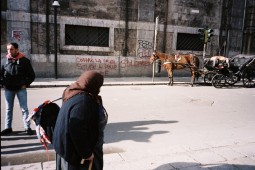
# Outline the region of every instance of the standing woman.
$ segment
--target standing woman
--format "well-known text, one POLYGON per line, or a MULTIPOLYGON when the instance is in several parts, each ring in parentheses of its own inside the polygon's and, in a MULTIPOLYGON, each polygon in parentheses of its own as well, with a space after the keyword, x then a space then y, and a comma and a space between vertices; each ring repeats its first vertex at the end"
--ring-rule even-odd
POLYGON ((108 116, 104 108, 103 107, 101 97, 98 95, 103 84, 104 79, 102 75, 95 71, 87 71, 82 74, 75 83, 72 84, 63 91, 63 103, 58 115, 57 121, 55 126, 53 138, 53 143, 56 154, 56 170, 88 170, 92 164, 92 170, 103 170, 103 148, 104 128, 107 122, 108 116))

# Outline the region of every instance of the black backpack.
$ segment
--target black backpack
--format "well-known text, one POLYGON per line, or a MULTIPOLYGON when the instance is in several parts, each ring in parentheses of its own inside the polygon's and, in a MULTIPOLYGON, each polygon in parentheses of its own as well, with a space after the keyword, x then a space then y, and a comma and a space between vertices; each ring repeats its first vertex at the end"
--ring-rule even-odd
POLYGON ((56 103, 53 103, 56 101, 62 99, 60 98, 50 102, 49 100, 46 101, 33 110, 26 120, 27 121, 33 120, 36 126, 36 134, 41 143, 45 146, 46 150, 48 149, 47 143, 52 143, 53 134, 56 122, 60 108, 56 103))
POLYGON ((40 124, 43 129, 44 129, 45 133, 50 141, 51 143, 55 126, 57 118, 60 108, 56 103, 54 103, 50 102, 43 107, 41 111, 41 115, 40 124))

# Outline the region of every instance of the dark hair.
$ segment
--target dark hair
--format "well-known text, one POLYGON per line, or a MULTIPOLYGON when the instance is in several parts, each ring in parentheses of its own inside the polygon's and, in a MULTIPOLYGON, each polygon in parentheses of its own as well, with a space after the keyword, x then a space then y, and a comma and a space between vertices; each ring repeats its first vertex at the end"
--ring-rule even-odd
POLYGON ((17 49, 19 48, 18 44, 14 42, 11 42, 6 45, 11 45, 16 49, 17 49))

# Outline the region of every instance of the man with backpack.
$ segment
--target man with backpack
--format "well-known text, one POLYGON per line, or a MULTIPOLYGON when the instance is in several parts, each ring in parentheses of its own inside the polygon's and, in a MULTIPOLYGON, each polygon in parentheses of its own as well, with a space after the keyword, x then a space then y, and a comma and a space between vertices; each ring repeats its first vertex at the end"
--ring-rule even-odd
POLYGON ((25 57, 23 53, 19 52, 18 43, 12 42, 7 44, 7 53, 6 57, 1 62, 1 84, 3 85, 4 89, 5 100, 6 106, 5 129, 1 132, 1 136, 3 135, 7 135, 13 132, 12 128, 13 112, 14 99, 16 95, 17 95, 22 113, 25 131, 28 135, 32 135, 34 133, 30 127, 30 120, 28 123, 26 120, 29 114, 27 103, 27 92, 26 88, 33 82, 35 78, 35 74, 29 59, 25 57))

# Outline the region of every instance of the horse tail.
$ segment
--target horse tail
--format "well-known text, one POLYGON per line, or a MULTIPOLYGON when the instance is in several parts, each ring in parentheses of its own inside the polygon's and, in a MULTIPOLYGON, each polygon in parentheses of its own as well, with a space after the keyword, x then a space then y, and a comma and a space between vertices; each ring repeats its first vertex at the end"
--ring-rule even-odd
POLYGON ((197 82, 200 76, 200 74, 198 70, 195 72, 195 73, 196 78, 197 82))
POLYGON ((194 53, 192 56, 192 61, 195 68, 195 74, 197 81, 199 77, 200 76, 199 72, 199 68, 200 62, 199 64, 199 59, 194 53))
POLYGON ((200 62, 198 57, 196 57, 197 59, 197 74, 196 72, 197 76, 197 81, 200 76, 199 68, 200 62))

